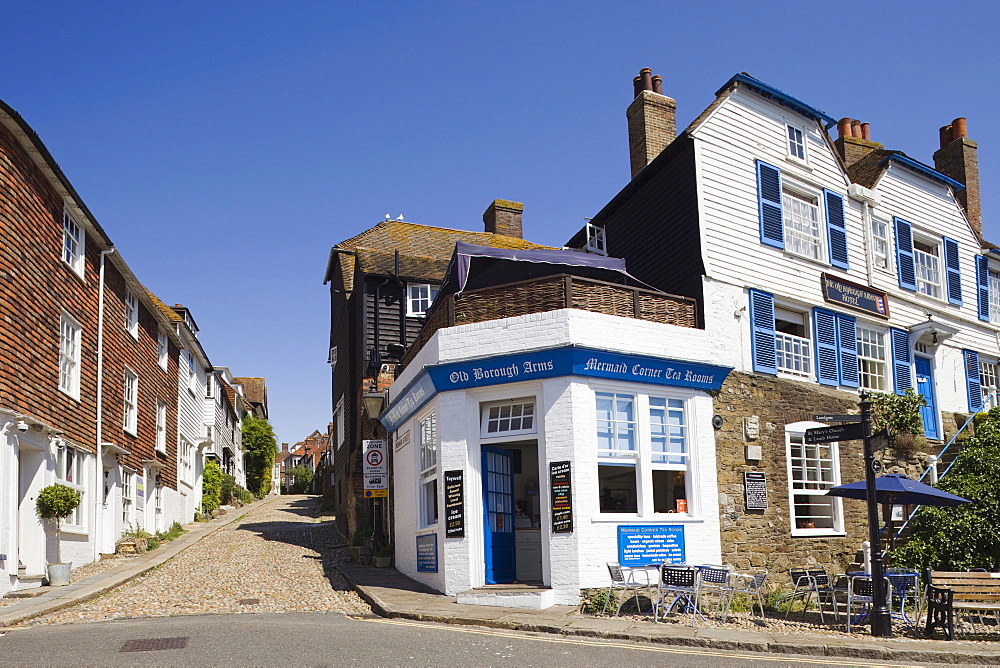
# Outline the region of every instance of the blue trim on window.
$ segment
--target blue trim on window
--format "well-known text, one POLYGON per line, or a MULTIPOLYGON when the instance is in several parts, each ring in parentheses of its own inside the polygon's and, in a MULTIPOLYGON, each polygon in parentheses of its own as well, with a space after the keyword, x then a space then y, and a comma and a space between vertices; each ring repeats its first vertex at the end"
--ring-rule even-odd
POLYGON ((784 245, 781 176, 780 169, 757 159, 756 168, 758 194, 760 237, 762 243, 783 249, 784 245))
POLYGON ((856 323, 856 319, 852 316, 837 314, 838 357, 840 366, 839 373, 840 385, 855 388, 859 387, 859 368, 856 323))
POLYGON ((894 217, 897 270, 899 285, 905 289, 916 291, 916 283, 912 233, 912 224, 898 217, 894 217))
POLYGON ((982 255, 976 255, 977 282, 978 302, 978 314, 979 320, 986 322, 990 321, 989 269, 989 262, 987 257, 982 255))
POLYGON ((980 377, 980 366, 978 352, 965 349, 963 353, 965 365, 969 411, 975 413, 982 410, 983 402, 982 391, 980 377))
POLYGON ((816 358, 816 373, 817 381, 821 384, 835 386, 839 385, 839 355, 836 316, 833 312, 817 308, 813 311, 815 352, 816 358))
POLYGON ((946 284, 949 303, 958 305, 962 305, 962 296, 960 266, 959 251, 959 246, 957 241, 947 237, 943 237, 944 255, 947 279, 946 284))
POLYGON ((776 357, 774 299, 772 294, 750 289, 749 294, 752 354, 753 366, 754 371, 776 375, 778 371, 776 357))
POLYGON ((848 249, 844 205, 844 198, 836 192, 825 189, 823 191, 828 235, 830 263, 835 266, 845 270, 849 270, 848 255, 848 249))
POLYGON ((878 166, 881 167, 885 165, 889 162, 896 162, 928 177, 950 186, 956 190, 965 189, 965 185, 927 166, 902 154, 892 154, 881 161, 878 166))
POLYGON ((893 328, 890 332, 893 366, 893 382, 895 394, 901 395, 913 387, 910 355, 909 336, 907 331, 893 328))

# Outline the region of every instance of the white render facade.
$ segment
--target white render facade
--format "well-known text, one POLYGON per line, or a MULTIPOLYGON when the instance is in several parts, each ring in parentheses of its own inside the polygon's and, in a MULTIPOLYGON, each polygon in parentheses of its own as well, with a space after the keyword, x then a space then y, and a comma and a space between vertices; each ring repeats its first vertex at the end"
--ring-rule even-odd
POLYGON ((693 364, 716 373, 719 385, 729 369, 711 365, 718 356, 704 331, 569 309, 439 329, 421 349, 390 389, 390 407, 384 417, 416 395, 422 403, 392 432, 395 551, 396 569, 461 601, 528 607, 578 603, 581 589, 607 584, 606 562, 627 561, 620 548, 621 531, 673 532, 672 560, 717 564, 721 560, 711 396, 704 389, 648 382, 629 372, 635 367, 663 369, 693 364), (430 368, 445 370, 457 379, 464 369, 487 368, 514 363, 520 371, 495 384, 432 392, 431 399, 420 387, 430 368), (572 528, 554 525, 551 467, 568 463, 572 528), (534 602, 500 602, 472 589, 514 581, 536 584, 545 592, 534 602), (448 537, 449 501, 445 477, 462 472, 463 537, 448 537), (544 368, 550 358, 582 353, 579 375, 571 372, 532 380, 529 368, 544 368), (495 500, 492 453, 510 457, 513 473, 508 475, 507 510, 495 500), (629 425, 610 428, 618 433, 617 447, 608 438, 608 416, 600 409, 610 396, 629 425), (593 378, 585 375, 605 359, 627 360, 627 370, 593 378), (672 456, 663 455, 663 413, 656 406, 669 406, 672 456), (496 547, 497 533, 506 533, 513 544, 496 547), (632 480, 615 490, 616 470, 632 480), (513 563, 500 564, 502 554, 511 555, 513 563))

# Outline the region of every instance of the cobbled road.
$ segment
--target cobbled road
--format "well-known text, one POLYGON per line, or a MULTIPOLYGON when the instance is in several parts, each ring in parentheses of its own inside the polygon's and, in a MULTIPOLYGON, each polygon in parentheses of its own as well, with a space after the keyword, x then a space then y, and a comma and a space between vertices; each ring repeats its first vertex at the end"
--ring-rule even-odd
POLYGON ((246 516, 213 532, 159 567, 97 598, 32 621, 31 625, 163 616, 263 612, 339 612, 350 615, 368 615, 372 611, 332 566, 337 560, 346 558, 346 548, 332 549, 341 539, 331 523, 319 523, 315 518, 316 501, 314 497, 289 495, 275 498, 249 512, 246 516))

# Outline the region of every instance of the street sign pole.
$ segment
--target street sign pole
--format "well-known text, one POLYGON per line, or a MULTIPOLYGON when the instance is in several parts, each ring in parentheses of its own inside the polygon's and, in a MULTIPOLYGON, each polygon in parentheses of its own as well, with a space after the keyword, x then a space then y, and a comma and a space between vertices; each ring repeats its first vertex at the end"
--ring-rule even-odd
POLYGON ((876 498, 874 455, 871 432, 871 404, 866 393, 862 393, 859 405, 863 434, 866 492, 867 509, 871 550, 871 575, 873 590, 873 610, 871 616, 871 634, 877 637, 892 637, 891 612, 888 606, 886 588, 884 579, 885 571, 884 553, 880 547, 878 509, 876 498))

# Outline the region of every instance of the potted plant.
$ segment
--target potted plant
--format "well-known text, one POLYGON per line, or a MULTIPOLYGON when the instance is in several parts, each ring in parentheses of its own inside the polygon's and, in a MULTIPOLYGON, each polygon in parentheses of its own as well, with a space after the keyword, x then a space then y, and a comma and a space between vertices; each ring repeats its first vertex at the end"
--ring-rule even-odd
POLYGON ((394 554, 394 548, 392 543, 385 542, 387 543, 380 543, 377 548, 374 555, 373 562, 374 566, 380 568, 386 568, 391 567, 394 554))
POLYGON ((40 490, 36 503, 38 515, 47 520, 54 520, 56 525, 56 556, 57 562, 48 564, 48 580, 50 586, 61 586, 69 584, 72 562, 63 563, 61 559, 61 523, 67 517, 78 507, 81 501, 81 493, 65 485, 56 483, 40 490))
POLYGON ((368 565, 371 559, 372 552, 371 545, 371 539, 374 532, 373 528, 367 527, 359 527, 352 536, 351 545, 351 551, 352 559, 356 562, 363 565, 368 565))

